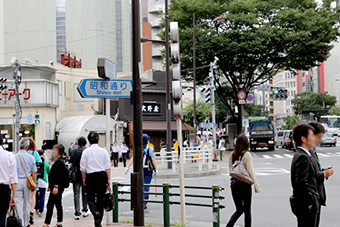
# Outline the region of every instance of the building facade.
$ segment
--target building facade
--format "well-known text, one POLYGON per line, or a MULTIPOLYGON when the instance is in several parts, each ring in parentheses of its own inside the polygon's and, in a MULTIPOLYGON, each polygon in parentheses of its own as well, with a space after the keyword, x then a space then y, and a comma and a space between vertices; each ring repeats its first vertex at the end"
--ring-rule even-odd
POLYGON ((324 64, 325 85, 325 92, 326 90, 329 94, 337 97, 337 105, 340 106, 340 98, 339 100, 340 94, 340 88, 339 90, 340 82, 340 42, 336 42, 338 43, 334 43, 334 48, 330 51, 330 56, 324 64))

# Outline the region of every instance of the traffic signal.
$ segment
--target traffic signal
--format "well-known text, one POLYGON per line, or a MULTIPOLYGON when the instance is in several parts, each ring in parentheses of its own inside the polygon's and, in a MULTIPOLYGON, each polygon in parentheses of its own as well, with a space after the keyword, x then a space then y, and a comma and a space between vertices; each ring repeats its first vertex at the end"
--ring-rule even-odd
POLYGON ((1 92, 7 88, 6 84, 5 84, 7 80, 7 78, 0 78, 0 92, 1 92))
POLYGON ((288 90, 283 88, 275 88, 273 91, 273 99, 276 100, 286 100, 288 97, 288 90))
POLYGON ((179 37, 178 22, 170 22, 170 30, 171 50, 172 70, 173 76, 172 89, 173 105, 173 109, 174 117, 177 118, 181 118, 182 116, 182 99, 181 101, 182 96, 181 75, 180 56, 179 37))
POLYGON ((201 89, 201 92, 203 96, 203 102, 206 104, 211 104, 212 100, 212 95, 211 88, 207 87, 205 87, 201 89))
POLYGON ((35 122, 34 120, 35 125, 39 125, 40 123, 40 118, 39 114, 36 114, 35 117, 35 122))

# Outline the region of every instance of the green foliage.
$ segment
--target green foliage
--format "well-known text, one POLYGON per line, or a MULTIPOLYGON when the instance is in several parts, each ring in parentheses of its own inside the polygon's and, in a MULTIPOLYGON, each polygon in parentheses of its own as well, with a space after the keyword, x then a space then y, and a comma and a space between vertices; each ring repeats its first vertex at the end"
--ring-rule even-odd
MULTIPOLYGON (((211 109, 211 105, 205 104, 202 102, 197 102, 196 108, 197 124, 198 124, 204 121, 204 119, 208 117, 211 119, 211 113, 212 115, 211 109)), ((193 126, 193 103, 191 102, 190 104, 185 107, 184 106, 183 114, 186 122, 191 125, 193 126)))
POLYGON ((330 110, 336 103, 336 97, 328 94, 327 93, 323 94, 319 93, 304 92, 297 95, 296 95, 294 100, 292 100, 293 108, 294 111, 296 115, 311 113, 313 113, 318 119, 323 115, 328 115, 330 110))
MULTIPOLYGON (((193 12, 196 16, 196 24, 208 22, 207 24, 196 29, 196 39, 197 67, 209 65, 216 55, 219 59, 219 66, 216 72, 216 88, 228 89, 227 84, 232 90, 232 98, 237 105, 236 98, 238 91, 243 90, 247 93, 253 88, 267 81, 280 70, 308 69, 326 60, 332 47, 331 43, 338 38, 339 32, 340 12, 339 8, 334 9, 330 7, 329 1, 324 1, 323 7, 314 0, 270 0, 171 0, 169 15, 170 21, 178 21, 180 30, 180 45, 182 68, 187 69, 192 68, 193 38, 193 12), (226 20, 212 21, 219 15, 224 15, 226 20)), ((197 82, 203 84, 207 78, 209 67, 197 70, 197 82)), ((230 99, 222 98, 220 99, 230 112, 234 115, 234 109, 232 109, 230 99)), ((185 70, 183 76, 188 80, 192 79, 191 71, 185 70)), ((239 117, 238 126, 242 122, 239 117)), ((229 97, 224 95, 218 97, 229 97)))
POLYGON ((340 116, 340 107, 336 106, 332 106, 329 111, 329 115, 335 115, 340 116))
POLYGON ((299 116, 293 115, 292 116, 288 116, 284 118, 285 124, 286 125, 282 125, 282 129, 285 130, 289 130, 294 129, 292 128, 300 122, 300 121, 298 117, 299 116))
POLYGON ((268 114, 268 111, 265 110, 265 106, 263 105, 245 105, 245 117, 262 116, 266 116, 267 118, 268 114))

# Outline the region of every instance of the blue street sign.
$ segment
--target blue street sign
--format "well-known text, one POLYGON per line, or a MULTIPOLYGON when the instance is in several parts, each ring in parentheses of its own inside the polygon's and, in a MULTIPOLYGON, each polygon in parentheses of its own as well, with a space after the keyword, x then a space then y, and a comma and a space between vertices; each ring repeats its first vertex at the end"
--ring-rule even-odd
POLYGON ((215 128, 216 126, 216 124, 214 123, 200 123, 199 126, 201 128, 215 128))
POLYGON ((130 98, 130 93, 132 90, 132 80, 120 79, 109 79, 105 80, 101 79, 82 79, 77 88, 78 91, 80 95, 84 98, 130 98))
POLYGON ((104 79, 117 79, 117 64, 114 62, 106 58, 98 58, 97 66, 98 76, 104 79))

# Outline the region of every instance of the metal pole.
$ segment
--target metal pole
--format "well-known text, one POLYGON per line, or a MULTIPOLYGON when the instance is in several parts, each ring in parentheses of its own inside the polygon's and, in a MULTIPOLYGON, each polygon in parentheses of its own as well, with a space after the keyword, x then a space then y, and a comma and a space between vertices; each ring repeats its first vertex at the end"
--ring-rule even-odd
POLYGON ((16 99, 15 106, 15 110, 14 129, 14 151, 16 154, 19 150, 19 141, 20 125, 20 121, 22 113, 19 96, 19 86, 21 82, 21 71, 20 66, 17 59, 14 63, 15 68, 13 76, 14 81, 15 85, 15 95, 16 99))
POLYGON ((132 0, 132 51, 133 65, 132 69, 133 79, 133 95, 132 99, 133 103, 133 141, 134 145, 133 160, 133 172, 131 175, 131 193, 134 193, 131 197, 132 202, 133 206, 131 207, 134 212, 134 226, 144 226, 144 197, 143 199, 144 192, 143 187, 144 183, 143 164, 142 131, 142 91, 140 73, 139 71, 140 53, 140 4, 139 0, 132 0))
POLYGON ((197 122, 196 103, 196 20, 195 14, 193 14, 193 116, 194 134, 194 144, 198 143, 197 142, 196 138, 197 136, 197 122))
POLYGON ((212 189, 212 195, 213 215, 213 227, 220 227, 220 206, 219 189, 220 189, 219 186, 213 186, 212 189))
POLYGON ((182 226, 185 226, 186 224, 186 219, 185 200, 185 194, 184 175, 184 153, 182 143, 182 122, 181 118, 177 118, 176 120, 177 130, 177 137, 179 149, 179 168, 180 188, 180 196, 181 216, 181 222, 182 226))
POLYGON ((164 183, 163 186, 163 211, 164 227, 169 227, 170 225, 170 201, 169 186, 171 186, 167 183, 164 183))
MULTIPOLYGON (((170 73, 169 52, 169 32, 168 11, 168 0, 165 0, 165 44, 166 64, 166 109, 167 107, 166 114, 166 119, 167 129, 166 133, 167 139, 166 138, 167 144, 167 152, 170 152, 171 152, 172 148, 172 139, 171 118, 171 96, 170 92, 171 80, 170 73)), ((172 162, 168 161, 168 169, 172 169, 172 162)), ((169 153, 167 154, 171 156, 171 154, 169 153)))
POLYGON ((106 102, 105 105, 106 111, 105 109, 106 117, 106 148, 109 153, 110 153, 110 146, 111 142, 110 135, 110 99, 106 98, 105 101, 106 102))
POLYGON ((119 201, 118 194, 118 182, 114 182, 112 186, 113 190, 114 202, 113 219, 113 220, 114 223, 118 223, 119 219, 119 203, 118 199, 119 201))
POLYGON ((214 69, 217 65, 217 61, 215 60, 214 62, 210 64, 210 85, 211 89, 212 105, 212 113, 213 133, 213 152, 216 152, 216 126, 215 101, 215 94, 214 75, 214 69))

